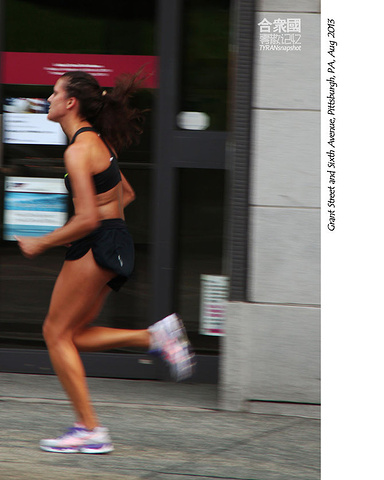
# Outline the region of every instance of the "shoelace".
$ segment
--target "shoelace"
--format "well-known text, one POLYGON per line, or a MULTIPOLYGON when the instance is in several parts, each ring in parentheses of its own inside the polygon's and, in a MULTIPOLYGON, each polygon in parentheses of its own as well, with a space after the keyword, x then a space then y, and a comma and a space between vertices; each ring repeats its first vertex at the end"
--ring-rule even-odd
POLYGON ((72 427, 68 429, 62 436, 58 437, 59 439, 63 439, 69 436, 71 436, 75 434, 76 433, 80 433, 81 431, 85 431, 85 429, 78 427, 72 427))

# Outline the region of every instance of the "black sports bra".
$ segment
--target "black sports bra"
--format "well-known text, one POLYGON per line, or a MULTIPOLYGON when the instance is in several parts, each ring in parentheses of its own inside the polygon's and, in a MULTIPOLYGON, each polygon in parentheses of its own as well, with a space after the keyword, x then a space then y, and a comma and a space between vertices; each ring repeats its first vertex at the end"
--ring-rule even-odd
MULTIPOLYGON (((115 187, 121 180, 121 176, 120 171, 117 160, 112 150, 106 142, 102 139, 107 147, 111 155, 110 160, 110 164, 108 168, 101 172, 97 174, 93 175, 93 178, 96 191, 97 194, 103 193, 115 187)), ((83 127, 78 130, 74 135, 69 145, 73 144, 77 136, 81 133, 87 131, 92 131, 97 133, 95 129, 91 127, 83 127)), ((64 177, 65 185, 70 194, 72 191, 68 172, 64 177)))

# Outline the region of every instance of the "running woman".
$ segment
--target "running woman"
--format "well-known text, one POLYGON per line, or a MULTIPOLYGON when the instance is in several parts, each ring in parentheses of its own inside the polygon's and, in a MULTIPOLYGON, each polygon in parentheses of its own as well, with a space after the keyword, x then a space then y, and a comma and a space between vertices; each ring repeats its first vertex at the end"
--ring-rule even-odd
POLYGON ((41 440, 40 446, 44 451, 64 453, 108 453, 114 449, 107 429, 100 425, 90 399, 84 370, 79 351, 98 351, 130 346, 142 347, 161 354, 170 367, 173 378, 180 381, 192 375, 193 356, 182 322, 176 314, 172 314, 147 329, 135 330, 89 326, 99 313, 110 291, 118 291, 133 271, 134 249, 133 242, 124 220, 124 208, 135 199, 135 192, 119 169, 116 152, 137 140, 141 132, 142 112, 130 106, 130 99, 140 86, 140 77, 136 75, 124 75, 117 78, 114 89, 109 93, 102 90, 94 77, 82 71, 65 72, 58 80, 48 100, 50 104, 48 119, 59 123, 70 141, 64 155, 66 171, 65 182, 73 200, 74 214, 65 225, 42 237, 16 237, 24 257, 32 258, 55 246, 69 245, 63 265, 54 287, 48 312, 43 325, 43 334, 53 367, 73 406, 77 421, 65 434, 57 438, 41 440))

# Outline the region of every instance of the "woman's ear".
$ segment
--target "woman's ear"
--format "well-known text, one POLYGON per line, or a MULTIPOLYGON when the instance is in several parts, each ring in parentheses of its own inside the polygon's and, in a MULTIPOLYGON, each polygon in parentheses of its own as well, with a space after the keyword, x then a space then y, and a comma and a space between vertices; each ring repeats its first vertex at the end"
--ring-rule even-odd
POLYGON ((78 101, 77 101, 76 97, 71 97, 67 99, 67 104, 66 108, 68 109, 72 109, 76 106, 78 105, 78 101))

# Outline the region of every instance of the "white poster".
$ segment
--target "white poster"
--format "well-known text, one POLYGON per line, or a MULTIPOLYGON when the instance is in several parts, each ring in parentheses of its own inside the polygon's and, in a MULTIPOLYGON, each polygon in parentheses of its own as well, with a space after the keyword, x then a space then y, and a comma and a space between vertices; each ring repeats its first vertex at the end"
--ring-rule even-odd
POLYGON ((51 121, 47 119, 49 104, 46 99, 34 98, 6 98, 4 103, 3 126, 3 142, 9 144, 28 144, 51 145, 66 145, 67 139, 59 124, 51 121))

